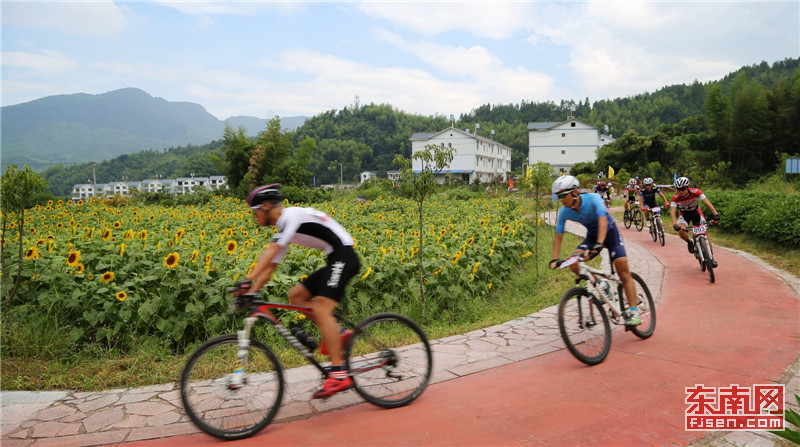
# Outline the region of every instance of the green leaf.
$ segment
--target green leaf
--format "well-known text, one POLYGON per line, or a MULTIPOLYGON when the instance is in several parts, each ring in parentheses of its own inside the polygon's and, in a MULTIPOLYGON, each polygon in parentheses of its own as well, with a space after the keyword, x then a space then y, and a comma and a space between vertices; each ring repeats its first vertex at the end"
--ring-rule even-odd
POLYGON ((74 343, 81 339, 83 337, 84 333, 84 328, 74 327, 70 330, 69 337, 69 339, 70 343, 74 343))

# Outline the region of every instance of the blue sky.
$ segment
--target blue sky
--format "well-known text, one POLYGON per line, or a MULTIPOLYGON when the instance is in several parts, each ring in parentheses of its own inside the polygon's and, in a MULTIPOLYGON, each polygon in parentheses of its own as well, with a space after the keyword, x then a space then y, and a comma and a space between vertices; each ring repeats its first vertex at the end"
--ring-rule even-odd
POLYGON ((483 104, 512 104, 567 99, 596 101, 655 91, 668 85, 715 80, 743 66, 800 57, 800 1, 772 2, 381 2, 220 2, 2 1, 2 106, 17 104, 52 95, 79 93, 96 94, 131 86, 166 100, 199 103, 219 119, 240 115, 261 117, 313 115, 352 104, 358 95, 360 103, 386 103, 411 114, 457 116, 483 104))

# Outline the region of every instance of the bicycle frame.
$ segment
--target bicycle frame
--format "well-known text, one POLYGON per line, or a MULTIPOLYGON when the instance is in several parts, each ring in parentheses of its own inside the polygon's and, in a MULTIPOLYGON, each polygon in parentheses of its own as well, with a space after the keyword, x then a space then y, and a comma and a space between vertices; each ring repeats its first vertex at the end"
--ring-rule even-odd
POLYGON ((709 248, 710 250, 710 245, 708 244, 707 229, 709 224, 705 223, 704 224, 698 225, 688 226, 686 229, 687 232, 691 231, 692 240, 695 245, 695 253, 699 256, 699 260, 702 262, 706 261, 705 255, 699 245, 700 241, 704 240, 709 248))
MULTIPOLYGON (((231 377, 230 387, 241 386, 246 366, 247 352, 252 332, 252 328, 257 320, 263 319, 269 322, 283 338, 295 348, 306 360, 317 368, 326 378, 330 369, 323 366, 316 360, 303 343, 298 340, 271 312, 269 308, 279 308, 293 310, 310 315, 313 310, 307 307, 282 303, 253 300, 254 295, 239 295, 230 306, 236 308, 249 308, 249 314, 244 320, 244 328, 238 332, 238 341, 239 347, 237 369, 231 377)), ((337 319, 341 320, 337 314, 337 319)))
POLYGON ((579 270, 578 277, 575 282, 577 284, 584 280, 588 282, 588 291, 602 302, 608 304, 615 318, 622 316, 622 312, 620 307, 613 299, 609 300, 605 295, 597 286, 597 277, 603 278, 610 283, 611 287, 610 289, 612 298, 616 296, 615 288, 622 285, 621 279, 613 277, 615 273, 613 263, 611 265, 611 272, 610 274, 594 268, 588 265, 583 261, 582 256, 574 255, 562 261, 558 268, 564 268, 577 262, 579 270))

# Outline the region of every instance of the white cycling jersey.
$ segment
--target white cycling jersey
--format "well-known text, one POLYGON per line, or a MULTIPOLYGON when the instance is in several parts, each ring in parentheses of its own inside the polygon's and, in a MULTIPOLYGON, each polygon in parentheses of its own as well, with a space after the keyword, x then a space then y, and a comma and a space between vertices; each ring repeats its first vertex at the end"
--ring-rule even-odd
POLYGON ((344 246, 353 246, 355 243, 351 235, 340 224, 323 212, 313 208, 291 207, 284 209, 276 224, 278 232, 273 239, 281 248, 273 260, 277 264, 285 254, 290 243, 324 251, 327 255, 344 246))

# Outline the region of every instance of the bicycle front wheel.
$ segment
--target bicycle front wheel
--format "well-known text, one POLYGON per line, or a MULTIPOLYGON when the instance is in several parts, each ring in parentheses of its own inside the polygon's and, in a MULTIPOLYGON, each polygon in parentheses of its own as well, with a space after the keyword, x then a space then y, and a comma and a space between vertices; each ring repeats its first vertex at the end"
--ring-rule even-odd
POLYGON ((644 222, 643 213, 639 210, 638 209, 634 212, 633 217, 633 219, 635 227, 636 227, 637 231, 642 231, 642 230, 644 226, 644 222))
POLYGON ((575 287, 568 290, 561 298, 558 307, 558 322, 561 335, 568 349, 577 359, 586 364, 593 365, 601 363, 609 353, 611 341, 611 332, 608 317, 596 299, 585 288, 575 287))
POLYGON ((715 277, 714 268, 712 262, 712 257, 710 248, 706 239, 702 240, 701 248, 703 255, 707 272, 711 283, 715 283, 715 277))
POLYGON ((624 212, 623 221, 625 228, 628 229, 630 228, 632 222, 632 218, 631 214, 629 210, 625 210, 624 212))
POLYGON ((381 313, 369 317, 359 324, 346 345, 346 366, 354 384, 355 389, 366 401, 383 408, 393 408, 407 405, 418 397, 428 385, 432 372, 432 351, 426 334, 414 321, 402 315, 391 313, 381 313))
POLYGON ((658 227, 653 218, 652 217, 649 221, 650 225, 649 229, 651 237, 654 242, 657 242, 658 238, 658 227))
POLYGON ((656 218, 656 221, 658 234, 660 245, 663 246, 665 245, 665 237, 662 220, 660 218, 656 218))
POLYGON ((242 383, 238 386, 232 383, 233 373, 238 367, 237 353, 239 348, 237 334, 229 334, 212 339, 200 346, 189 358, 181 377, 181 397, 186 412, 194 424, 207 434, 226 440, 242 439, 250 436, 262 429, 273 419, 281 404, 284 388, 282 367, 271 350, 255 339, 251 339, 242 383))
MULTIPOLYGON (((656 323, 656 311, 653 299, 648 287, 642 278, 637 273, 631 273, 634 283, 637 305, 642 323, 640 325, 628 327, 638 337, 644 339, 651 337, 654 331, 656 323)), ((628 301, 623 293, 624 289, 621 283, 618 288, 618 295, 620 298, 620 305, 623 312, 627 313, 629 306, 628 301)))

